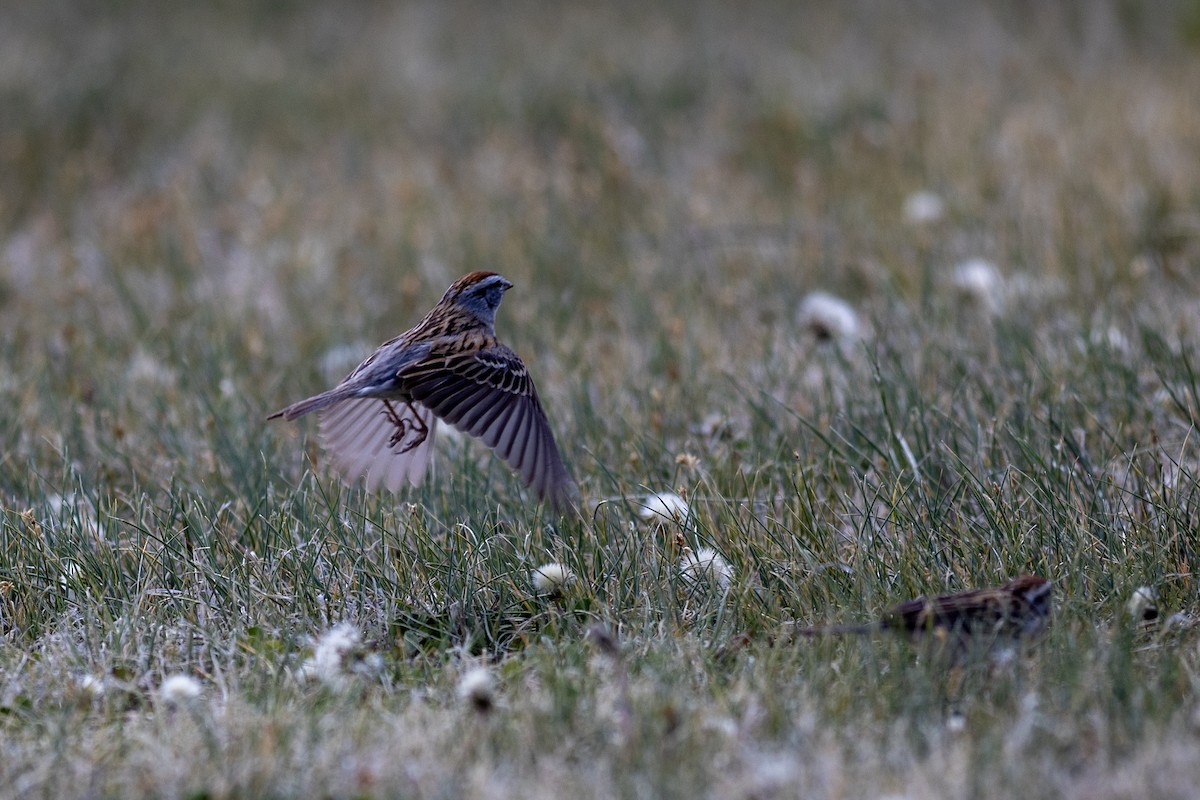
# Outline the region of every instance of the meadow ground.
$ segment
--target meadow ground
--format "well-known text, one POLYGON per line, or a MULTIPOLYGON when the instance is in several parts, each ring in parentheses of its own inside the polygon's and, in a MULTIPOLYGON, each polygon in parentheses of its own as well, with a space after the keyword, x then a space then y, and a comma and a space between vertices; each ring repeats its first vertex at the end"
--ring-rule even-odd
POLYGON ((1200 784, 1200 641, 1196 579, 1200 517, 1200 5, 1194 3, 631 4, 4 3, 0 25, 0 797, 424 797, 1191 798, 1200 784), (376 345, 412 324, 455 277, 492 268, 516 283, 499 314, 499 332, 527 361, 589 509, 585 521, 557 520, 537 508, 508 469, 475 443, 444 437, 434 480, 396 496, 342 487, 329 473, 311 423, 265 423, 266 413, 334 383, 376 345), (900 599, 996 583, 1026 570, 1055 579, 1057 615, 1045 640, 1005 661, 955 668, 891 639, 789 641, 788 625, 869 619, 900 599), (647 514, 647 494, 672 491, 687 502, 676 517, 647 514), (535 568, 553 561, 575 575, 565 587, 535 568), (850 309, 813 304, 814 291, 844 298, 850 309))

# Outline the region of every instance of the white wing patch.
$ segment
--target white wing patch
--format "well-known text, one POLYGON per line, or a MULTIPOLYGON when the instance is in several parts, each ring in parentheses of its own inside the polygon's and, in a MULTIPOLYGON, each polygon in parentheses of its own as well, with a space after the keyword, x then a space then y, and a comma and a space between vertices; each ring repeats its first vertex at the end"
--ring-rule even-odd
POLYGON ((348 399, 321 412, 319 426, 323 443, 332 457, 335 467, 347 482, 353 482, 365 473, 368 491, 384 486, 391 491, 398 491, 406 481, 415 487, 422 481, 433 456, 437 420, 432 411, 417 403, 412 403, 412 411, 404 401, 385 401, 377 399, 348 399))

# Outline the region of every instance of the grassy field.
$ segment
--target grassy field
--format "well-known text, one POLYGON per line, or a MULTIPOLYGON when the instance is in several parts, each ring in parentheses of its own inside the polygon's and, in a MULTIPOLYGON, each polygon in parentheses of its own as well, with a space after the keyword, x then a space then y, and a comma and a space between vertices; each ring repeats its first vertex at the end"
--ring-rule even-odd
POLYGON ((21 3, 0 11, 0 797, 274 797, 1193 798, 1200 783, 1200 442, 1200 3, 613 4, 21 3), (379 343, 411 326, 455 278, 474 269, 498 270, 516 284, 499 312, 498 333, 525 358, 586 502, 586 519, 556 519, 479 443, 444 436, 433 480, 397 496, 341 486, 317 445, 314 423, 265 423, 268 412, 332 385, 379 343), (1014 659, 954 667, 889 637, 790 642, 789 625, 872 619, 898 600, 997 583, 1025 571, 1054 578, 1057 614, 1046 638, 1014 659), (671 518, 647 512, 662 491, 687 503, 671 518))

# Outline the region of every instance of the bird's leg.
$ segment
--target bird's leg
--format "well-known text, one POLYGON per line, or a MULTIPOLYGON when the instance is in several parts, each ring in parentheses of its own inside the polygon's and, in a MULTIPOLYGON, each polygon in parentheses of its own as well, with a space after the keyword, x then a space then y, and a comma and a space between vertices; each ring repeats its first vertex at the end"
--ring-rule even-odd
POLYGON ((412 416, 411 418, 402 417, 389 400, 383 400, 385 414, 390 422, 396 427, 389 441, 389 447, 396 447, 402 443, 410 432, 415 433, 416 437, 413 441, 406 443, 403 448, 399 450, 398 454, 406 453, 421 445, 427 437, 430 430, 410 401, 404 401, 412 416))
POLYGON ((418 435, 418 438, 410 445, 408 449, 414 448, 422 444, 428 436, 429 432, 429 428, 424 421, 410 400, 404 401, 412 415, 412 426, 418 435))
POLYGON ((396 427, 389 441, 389 447, 395 447, 403 440, 406 435, 408 426, 407 421, 396 412, 390 401, 386 399, 382 401, 385 409, 385 416, 396 427))

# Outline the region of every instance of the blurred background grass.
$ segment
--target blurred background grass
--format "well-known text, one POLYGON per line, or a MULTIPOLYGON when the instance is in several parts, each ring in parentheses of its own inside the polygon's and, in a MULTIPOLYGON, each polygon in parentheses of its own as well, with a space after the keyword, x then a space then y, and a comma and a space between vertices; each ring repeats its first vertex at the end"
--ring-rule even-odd
POLYGON ((13 796, 91 794, 555 795, 586 782, 594 795, 1008 796, 1026 791, 1072 796, 1191 796, 1196 738, 1197 414, 1200 317, 1200 4, 1171 3, 627 4, 8 3, 0 13, 0 703, 1 782, 13 796), (383 340, 409 327, 458 275, 496 269, 517 283, 500 313, 499 332, 529 363, 559 439, 594 513, 581 523, 548 520, 483 448, 447 441, 432 481, 397 498, 341 488, 325 469, 310 425, 265 425, 267 412, 332 384, 383 340), (1012 670, 971 675, 953 698, 939 669, 891 643, 770 646, 786 622, 864 619, 902 598, 995 582, 1028 570, 1056 579, 1059 622, 1036 658, 1012 670), (297 681, 316 634, 349 619, 383 664, 334 692, 297 681), (479 658, 500 674, 501 709, 481 718, 454 700, 454 681, 479 658), (680 547, 712 546, 732 566, 729 586, 682 571, 680 547), (202 680, 203 702, 177 714, 154 692, 176 671, 202 680), (529 571, 556 559, 578 576, 570 594, 550 600, 534 590, 529 571), (670 489, 690 503, 682 522, 641 520, 639 497, 670 489), (849 301, 853 331, 815 320, 803 301, 818 290, 849 301), (617 626, 624 660, 598 658, 582 634, 596 620, 617 626), (1141 585, 1157 591, 1161 624, 1137 628, 1124 605, 1141 585))

